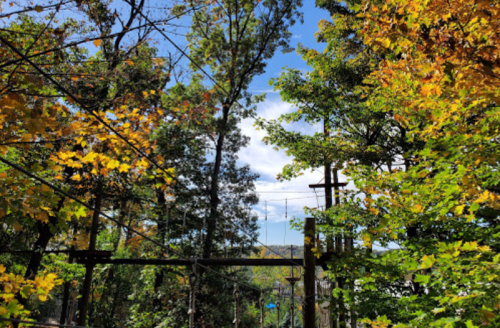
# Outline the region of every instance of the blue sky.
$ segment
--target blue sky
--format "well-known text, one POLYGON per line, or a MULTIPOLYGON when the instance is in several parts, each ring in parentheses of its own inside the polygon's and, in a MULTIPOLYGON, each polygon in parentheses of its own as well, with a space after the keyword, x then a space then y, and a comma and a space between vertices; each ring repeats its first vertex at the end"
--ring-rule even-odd
MULTIPOLYGON (((285 219, 285 199, 288 198, 288 220, 295 216, 303 219, 303 206, 314 207, 323 206, 324 202, 323 192, 319 190, 317 195, 308 188, 308 184, 319 182, 323 176, 322 170, 307 172, 302 176, 292 181, 281 183, 277 181, 276 177, 284 165, 290 162, 291 158, 287 157, 283 151, 276 151, 262 142, 265 133, 254 128, 252 119, 247 119, 241 122, 243 133, 251 138, 250 145, 239 153, 239 164, 250 164, 253 170, 261 175, 257 183, 257 190, 260 194, 260 203, 252 209, 259 216, 260 232, 260 240, 266 243, 265 201, 268 200, 267 211, 267 244, 295 244, 299 245, 303 243, 303 237, 300 232, 288 230, 289 226, 285 219)), ((269 80, 279 76, 285 66, 306 70, 310 69, 296 52, 284 54, 279 52, 268 62, 266 73, 255 78, 250 87, 250 91, 256 94, 264 92, 268 94, 265 101, 257 106, 257 116, 267 119, 277 118, 282 114, 295 110, 291 105, 282 101, 279 94, 275 93, 269 85, 269 80)), ((318 29, 318 22, 322 19, 330 19, 328 12, 315 7, 315 0, 304 0, 302 11, 304 15, 304 24, 298 22, 291 30, 292 35, 291 46, 296 48, 300 44, 320 50, 325 46, 316 43, 315 34, 318 29)), ((184 36, 189 26, 189 20, 181 19, 171 22, 178 25, 177 35, 169 33, 168 36, 182 47, 187 43, 184 36)), ((163 55, 168 51, 172 51, 173 47, 160 34, 155 32, 153 38, 158 48, 158 55, 163 55)), ((163 4, 154 0, 145 8, 145 13, 150 16, 166 17, 168 13, 156 6, 163 4)), ((125 2, 117 1, 115 6, 121 17, 128 15, 130 8, 125 2)), ((303 124, 298 124, 292 127, 306 133, 313 133, 316 128, 303 124)), ((94 53, 97 49, 90 41, 87 45, 90 54, 94 53)), ((62 12, 63 16, 76 16, 75 12, 62 12)), ((34 4, 44 4, 44 0, 38 0, 34 4)), ((173 28, 169 26, 165 29, 170 32, 173 28)), ((74 36, 78 39, 82 36, 74 36)))
MULTIPOLYGON (((259 215, 260 233, 260 240, 266 244, 266 225, 267 227, 267 244, 303 244, 303 234, 297 231, 289 230, 289 224, 285 219, 285 199, 288 199, 288 219, 294 217, 303 218, 303 206, 318 207, 318 201, 321 207, 324 203, 323 192, 318 190, 318 197, 308 188, 308 184, 319 182, 323 176, 322 171, 307 172, 299 178, 289 182, 277 182, 276 177, 283 167, 292 160, 282 151, 278 152, 263 143, 262 139, 266 134, 262 131, 256 131, 253 125, 253 118, 242 121, 241 127, 246 135, 251 137, 250 146, 240 152, 240 163, 249 163, 254 171, 259 173, 261 177, 257 183, 257 191, 260 191, 260 203, 252 209, 259 215), (265 220, 265 200, 267 201, 267 226, 265 220)), ((285 66, 306 70, 310 69, 296 52, 286 54, 278 53, 268 62, 266 73, 254 79, 249 91, 256 93, 267 92, 266 101, 258 105, 257 115, 267 119, 276 118, 280 115, 294 110, 291 105, 282 101, 278 93, 274 93, 269 85, 269 80, 279 76, 285 66)), ((330 19, 327 11, 316 8, 313 0, 306 0, 303 7, 304 17, 304 23, 295 25, 292 29, 292 46, 296 48, 299 43, 312 48, 320 49, 324 46, 316 43, 315 34, 318 29, 318 22, 322 19, 330 19)), ((314 127, 299 125, 292 127, 309 133, 314 132, 314 127)))

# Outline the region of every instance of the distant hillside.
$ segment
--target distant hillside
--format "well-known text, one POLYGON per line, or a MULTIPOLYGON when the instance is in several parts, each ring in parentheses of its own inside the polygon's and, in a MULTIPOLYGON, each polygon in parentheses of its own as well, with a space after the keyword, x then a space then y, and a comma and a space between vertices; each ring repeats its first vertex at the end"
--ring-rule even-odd
MULTIPOLYGON (((264 257, 270 257, 277 256, 276 253, 284 257, 289 258, 291 257, 291 252, 292 246, 288 245, 287 246, 279 245, 268 245, 268 248, 264 248, 263 246, 257 247, 261 253, 263 249, 264 251, 264 257)), ((296 258, 302 258, 304 250, 302 246, 293 245, 293 257, 296 258)))

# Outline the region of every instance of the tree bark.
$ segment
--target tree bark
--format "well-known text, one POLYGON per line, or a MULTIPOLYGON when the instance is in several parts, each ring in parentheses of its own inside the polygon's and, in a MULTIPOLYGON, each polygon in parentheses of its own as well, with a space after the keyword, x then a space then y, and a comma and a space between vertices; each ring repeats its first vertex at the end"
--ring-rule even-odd
MULTIPOLYGON (((93 271, 95 264, 92 259, 87 259, 86 267, 86 271, 84 281, 81 291, 81 298, 79 302, 79 308, 78 325, 85 326, 89 300, 91 290, 92 278, 93 271)), ((98 184, 94 207, 97 210, 93 212, 91 229, 90 233, 89 250, 96 250, 96 245, 98 232, 99 220, 99 212, 102 207, 102 199, 103 193, 101 180, 98 184)))
POLYGON ((225 139, 229 114, 230 106, 227 101, 223 106, 223 116, 221 120, 221 125, 219 129, 219 134, 216 146, 216 153, 213 171, 211 176, 210 199, 210 212, 207 224, 207 232, 204 247, 203 258, 209 258, 212 252, 213 240, 217 224, 217 220, 219 216, 218 209, 219 200, 218 193, 219 176, 222 163, 223 148, 225 139))

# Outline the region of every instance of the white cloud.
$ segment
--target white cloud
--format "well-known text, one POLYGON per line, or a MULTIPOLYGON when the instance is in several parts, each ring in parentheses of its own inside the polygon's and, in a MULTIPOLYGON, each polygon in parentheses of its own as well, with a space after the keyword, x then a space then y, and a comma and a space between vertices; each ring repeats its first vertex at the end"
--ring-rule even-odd
MULTIPOLYGON (((288 220, 295 216, 302 216, 304 206, 316 208, 319 200, 320 206, 324 206, 324 190, 317 190, 317 196, 308 185, 320 182, 323 178, 323 169, 306 172, 301 176, 291 181, 280 182, 275 179, 285 165, 291 163, 292 158, 288 157, 283 150, 275 151, 271 145, 267 145, 261 140, 266 136, 266 132, 255 128, 253 119, 249 118, 243 121, 240 126, 244 134, 251 138, 250 145, 239 152, 239 159, 241 164, 250 164, 253 171, 258 173, 262 176, 256 184, 257 192, 260 192, 260 203, 252 209, 259 216, 259 220, 265 220, 265 200, 268 200, 267 216, 269 221, 279 222, 285 220, 285 199, 288 199, 288 220)), ((289 113, 293 110, 293 106, 282 101, 278 99, 268 99, 259 105, 257 115, 265 119, 277 119, 281 114, 289 113)), ((312 127, 305 123, 299 123, 289 128, 304 133, 312 133, 322 130, 320 125, 312 127)), ((341 174, 341 179, 346 179, 341 174)))

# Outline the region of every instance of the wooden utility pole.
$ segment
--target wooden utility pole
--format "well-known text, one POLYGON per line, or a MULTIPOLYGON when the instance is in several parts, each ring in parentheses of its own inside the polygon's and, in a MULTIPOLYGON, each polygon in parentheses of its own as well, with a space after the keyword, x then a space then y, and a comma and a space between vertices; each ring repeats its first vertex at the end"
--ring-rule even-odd
MULTIPOLYGON (((338 300, 338 308, 339 328, 347 328, 343 293, 341 290, 338 300)), ((340 205, 340 197, 338 175, 338 170, 335 168, 333 171, 334 186, 335 194, 335 205, 338 206, 340 205)), ((340 235, 336 237, 336 250, 337 254, 342 254, 344 250, 343 247, 342 236, 340 235)), ((338 287, 342 290, 344 287, 344 278, 340 276, 337 280, 338 287)), ((347 237, 346 240, 347 242, 347 237)))
MULTIPOLYGON (((89 299, 90 299, 93 270, 95 266, 95 263, 91 257, 86 261, 85 266, 86 268, 84 280, 81 292, 81 298, 79 301, 79 312, 77 322, 78 325, 82 326, 86 326, 86 321, 89 299)), ((99 182, 97 189, 98 190, 95 201, 94 206, 98 211, 94 211, 92 218, 92 222, 91 226, 89 246, 89 251, 95 251, 96 249, 98 231, 99 221, 99 210, 101 209, 102 199, 102 182, 99 182)))
POLYGON ((304 295, 305 293, 304 303, 303 328, 314 328, 315 326, 316 313, 315 308, 315 300, 316 296, 315 289, 315 258, 313 250, 315 242, 315 218, 305 218, 304 235, 304 275, 304 295))
MULTIPOLYGON (((338 170, 335 168, 332 169, 331 163, 325 163, 325 170, 324 174, 325 184, 310 184, 309 188, 324 188, 325 192, 325 206, 326 210, 330 209, 333 205, 340 206, 340 187, 344 187, 348 184, 345 182, 339 182, 338 175, 338 170), (334 191, 334 201, 333 203, 332 191, 332 187, 334 191), (331 182, 333 177, 333 183, 331 182)), ((353 242, 347 238, 343 239, 341 235, 338 235, 333 242, 333 237, 327 237, 327 253, 331 253, 335 252, 340 256, 344 250, 344 242, 349 245, 353 242)), ((342 328, 346 327, 346 320, 343 302, 343 296, 342 293, 338 300, 338 315, 339 327, 342 328)), ((343 288, 344 283, 342 277, 337 280, 339 288, 343 288)), ((325 135, 328 135, 327 131, 325 126, 325 135)), ((337 324, 331 323, 331 325, 336 327, 337 324)), ((333 303, 333 296, 329 301, 333 303)))

